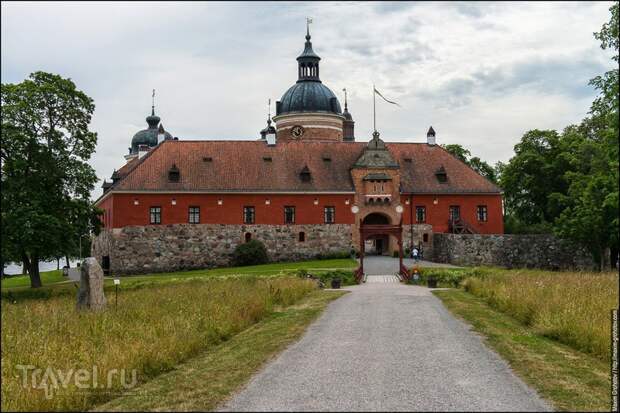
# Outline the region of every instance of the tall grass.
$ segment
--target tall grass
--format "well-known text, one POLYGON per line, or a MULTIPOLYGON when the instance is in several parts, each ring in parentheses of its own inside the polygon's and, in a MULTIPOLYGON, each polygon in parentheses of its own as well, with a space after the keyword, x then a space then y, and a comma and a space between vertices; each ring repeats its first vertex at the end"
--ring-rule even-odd
POLYGON ((48 367, 65 375, 71 370, 82 369, 92 370, 92 366, 97 366, 99 384, 107 384, 108 373, 113 369, 125 369, 127 374, 125 383, 131 382, 131 370, 136 369, 138 382, 142 382, 169 369, 209 347, 224 341, 268 315, 277 306, 289 306, 316 288, 315 282, 293 278, 262 279, 246 278, 199 280, 124 291, 119 297, 117 310, 112 296, 108 293, 108 309, 102 313, 76 312, 74 298, 67 296, 52 297, 46 300, 27 300, 15 303, 4 299, 1 304, 2 342, 2 375, 1 410, 85 410, 118 394, 122 387, 120 376, 115 376, 111 389, 79 389, 72 380, 67 387, 54 389, 53 397, 47 399, 43 388, 22 387, 22 372, 17 365, 30 365, 45 371, 48 367))
POLYGON ((484 299, 491 306, 514 317, 540 334, 557 340, 579 350, 592 354, 604 360, 610 360, 610 348, 611 310, 618 307, 618 273, 553 272, 532 270, 484 270, 462 282, 462 286, 469 292, 484 299))

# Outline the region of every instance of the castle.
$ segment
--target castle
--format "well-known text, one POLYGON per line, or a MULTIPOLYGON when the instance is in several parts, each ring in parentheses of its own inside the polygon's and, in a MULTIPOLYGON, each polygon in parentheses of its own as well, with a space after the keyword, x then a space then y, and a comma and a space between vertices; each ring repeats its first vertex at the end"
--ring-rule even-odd
POLYGON ((110 183, 104 180, 103 193, 94 204, 103 210, 103 231, 93 242, 92 253, 108 272, 134 273, 208 267, 228 264, 228 257, 237 244, 254 239, 262 240, 273 260, 300 259, 351 251, 390 255, 417 245, 431 258, 433 233, 442 232, 503 234, 502 196, 499 188, 437 144, 435 131, 430 126, 425 142, 397 143, 384 142, 376 130, 368 142, 356 142, 353 118, 346 99, 343 111, 337 97, 320 79, 320 57, 314 52, 308 31, 303 52, 297 57, 298 79, 276 104, 276 114, 260 132, 260 138, 240 141, 177 139, 165 130, 154 110, 146 119, 148 128, 135 134, 124 165, 113 172, 110 183))

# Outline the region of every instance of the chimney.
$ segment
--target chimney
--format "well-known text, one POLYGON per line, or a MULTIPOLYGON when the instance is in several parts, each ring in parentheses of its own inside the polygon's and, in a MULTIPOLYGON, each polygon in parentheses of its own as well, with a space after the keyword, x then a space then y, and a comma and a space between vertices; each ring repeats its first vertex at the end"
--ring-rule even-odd
POLYGON ((432 126, 431 126, 428 131, 427 134, 427 144, 431 146, 434 146, 436 143, 435 131, 434 130, 432 126))

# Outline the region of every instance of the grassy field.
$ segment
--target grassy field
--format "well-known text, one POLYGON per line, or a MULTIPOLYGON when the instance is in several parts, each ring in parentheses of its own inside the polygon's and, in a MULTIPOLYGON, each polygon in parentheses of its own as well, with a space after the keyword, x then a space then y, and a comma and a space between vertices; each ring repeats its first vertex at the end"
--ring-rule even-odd
POLYGON ((231 340, 213 348, 168 372, 123 395, 95 408, 99 411, 212 411, 238 388, 248 381, 254 372, 291 343, 299 339, 309 324, 319 316, 328 303, 345 293, 335 291, 314 291, 294 305, 275 312, 254 325, 235 336, 231 340))
MULTIPOLYGON (((245 275, 266 276, 277 275, 281 273, 291 273, 300 269, 305 269, 312 273, 319 273, 339 269, 354 269, 358 265, 354 259, 335 259, 315 260, 296 262, 275 263, 241 267, 232 267, 165 273, 156 273, 123 277, 123 284, 145 281, 155 281, 159 280, 166 281, 188 278, 217 277, 236 275, 245 275)), ((3 291, 30 287, 30 279, 26 274, 2 279, 1 285, 3 291)), ((62 271, 41 272, 42 282, 44 287, 52 285, 63 284, 69 280, 62 276, 62 271)), ((112 279, 108 279, 107 283, 112 283, 112 279)))
POLYGON ((553 272, 534 270, 493 270, 478 276, 468 278, 461 284, 466 291, 485 300, 490 306, 510 315, 539 334, 559 341, 576 349, 596 356, 605 361, 610 360, 610 346, 611 310, 618 307, 618 273, 553 272))
POLYGON ((1 310, 2 338, 1 356, 2 360, 2 410, 84 410, 111 399, 121 392, 123 383, 131 383, 133 378, 131 371, 135 369, 138 383, 143 383, 189 359, 226 341, 283 307, 295 304, 316 289, 316 282, 288 277, 261 278, 247 276, 227 279, 191 279, 174 283, 153 284, 146 288, 136 288, 125 291, 119 297, 118 310, 111 305, 102 313, 76 312, 74 296, 52 297, 46 300, 26 300, 15 303, 2 299, 1 310), (85 369, 92 375, 94 365, 97 369, 98 387, 87 379, 85 389, 80 388, 77 369, 85 369), (42 369, 36 378, 36 388, 32 387, 32 380, 29 375, 28 386, 23 386, 23 369, 19 365, 42 369), (120 372, 108 378, 114 368, 126 370, 125 382, 121 380, 120 372), (47 392, 54 396, 46 399, 46 386, 39 383, 47 383, 47 392))
POLYGON ((478 332, 486 338, 486 343, 510 363, 511 368, 527 383, 537 390, 542 397, 551 402, 556 410, 565 411, 610 411, 610 366, 608 362, 541 335, 515 318, 488 305, 486 301, 462 290, 433 291, 444 303, 451 312, 467 321, 478 332))

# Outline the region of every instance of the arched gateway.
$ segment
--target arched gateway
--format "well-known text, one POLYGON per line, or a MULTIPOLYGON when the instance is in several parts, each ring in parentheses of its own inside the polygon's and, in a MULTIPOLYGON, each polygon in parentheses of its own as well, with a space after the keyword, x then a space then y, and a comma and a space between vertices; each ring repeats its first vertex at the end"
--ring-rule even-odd
POLYGON ((380 213, 372 213, 367 215, 364 219, 360 220, 359 226, 360 232, 360 265, 356 272, 356 279, 359 284, 363 281, 364 273, 365 241, 370 238, 384 236, 392 236, 396 238, 399 252, 399 275, 406 280, 409 278, 409 272, 403 264, 402 229, 402 216, 397 225, 390 224, 390 218, 380 213))

